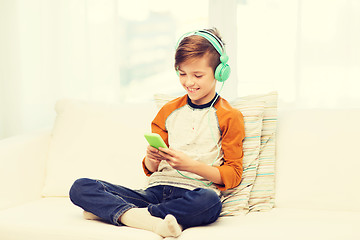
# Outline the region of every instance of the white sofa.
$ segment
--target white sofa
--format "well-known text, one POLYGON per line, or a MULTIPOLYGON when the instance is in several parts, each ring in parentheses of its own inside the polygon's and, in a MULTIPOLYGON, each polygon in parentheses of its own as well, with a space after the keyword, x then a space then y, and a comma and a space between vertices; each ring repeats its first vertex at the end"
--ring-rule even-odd
MULTIPOLYGON (((360 130, 358 122, 360 118, 360 109, 348 110, 296 110, 280 108, 278 112, 276 167, 276 185, 275 206, 272 210, 263 212, 253 212, 243 215, 223 217, 210 226, 196 227, 185 230, 179 238, 184 240, 203 239, 295 239, 360 240, 360 159, 358 154, 360 130)), ((82 166, 75 163, 69 168, 66 164, 49 162, 48 158, 57 159, 53 154, 72 147, 78 139, 67 137, 75 132, 87 138, 91 147, 92 136, 98 136, 109 130, 101 124, 101 115, 98 120, 100 129, 84 133, 77 129, 58 127, 56 119, 54 130, 44 130, 36 133, 8 138, 0 141, 0 240, 41 239, 97 239, 101 240, 120 239, 162 239, 152 232, 124 227, 118 227, 99 221, 83 220, 81 209, 73 205, 67 197, 56 193, 67 190, 61 185, 67 175, 76 172, 81 177, 93 177, 133 187, 141 187, 146 181, 146 177, 142 174, 141 161, 147 144, 141 134, 150 129, 150 122, 157 111, 152 104, 117 105, 117 109, 123 113, 114 118, 126 127, 113 130, 126 136, 113 139, 103 139, 106 145, 116 143, 119 147, 132 145, 119 155, 112 154, 100 156, 94 156, 96 146, 78 150, 77 154, 81 154, 90 159, 99 159, 88 163, 94 165, 94 171, 82 176, 82 166), (127 158, 127 163, 119 166, 107 165, 107 158, 127 158), (58 143, 54 152, 54 134, 62 134, 62 138, 68 138, 66 142, 58 143), (113 177, 107 178, 107 172, 102 169, 107 169, 113 177)), ((86 127, 87 122, 79 122, 78 128, 86 127)))

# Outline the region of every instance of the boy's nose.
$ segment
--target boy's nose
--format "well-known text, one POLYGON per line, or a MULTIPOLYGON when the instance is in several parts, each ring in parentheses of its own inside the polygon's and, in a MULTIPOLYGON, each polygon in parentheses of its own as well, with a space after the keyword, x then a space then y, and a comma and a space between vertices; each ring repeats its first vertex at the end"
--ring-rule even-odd
POLYGON ((186 80, 186 86, 188 86, 189 87, 194 85, 195 84, 191 77, 188 77, 186 80))

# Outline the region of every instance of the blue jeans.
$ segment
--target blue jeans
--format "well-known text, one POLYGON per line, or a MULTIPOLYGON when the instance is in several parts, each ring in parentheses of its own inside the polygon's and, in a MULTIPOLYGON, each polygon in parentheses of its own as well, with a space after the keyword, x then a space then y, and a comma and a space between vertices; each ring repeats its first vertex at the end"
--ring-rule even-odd
POLYGON ((214 190, 199 188, 191 190, 170 186, 163 185, 148 188, 144 190, 133 190, 122 186, 116 185, 104 181, 82 178, 75 181, 70 190, 70 198, 73 203, 86 211, 90 212, 107 221, 115 225, 121 225, 118 220, 121 215, 128 210, 135 207, 144 208, 146 207, 152 216, 163 218, 169 214, 173 215, 184 229, 190 227, 205 225, 216 221, 221 211, 222 205, 219 197, 214 190))

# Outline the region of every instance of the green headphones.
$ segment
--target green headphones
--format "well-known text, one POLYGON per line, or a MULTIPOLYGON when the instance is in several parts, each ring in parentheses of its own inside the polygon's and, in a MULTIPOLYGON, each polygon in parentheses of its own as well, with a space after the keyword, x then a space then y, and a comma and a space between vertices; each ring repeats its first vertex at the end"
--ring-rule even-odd
POLYGON ((209 41, 216 50, 220 55, 220 64, 216 67, 214 76, 216 80, 220 82, 224 82, 229 78, 231 70, 229 65, 227 63, 229 58, 226 53, 224 45, 220 39, 217 36, 210 32, 205 30, 196 30, 198 31, 193 31, 185 34, 179 39, 177 43, 176 48, 177 49, 181 41, 186 37, 192 35, 197 35, 202 37, 209 41))

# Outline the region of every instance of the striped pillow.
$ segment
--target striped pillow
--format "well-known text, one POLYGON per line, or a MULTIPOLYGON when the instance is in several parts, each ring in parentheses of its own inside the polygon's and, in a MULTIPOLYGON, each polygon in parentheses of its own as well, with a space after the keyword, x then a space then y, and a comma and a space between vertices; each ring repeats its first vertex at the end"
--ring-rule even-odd
POLYGON ((248 213, 249 209, 249 203, 248 205, 251 190, 255 181, 258 164, 259 160, 260 142, 262 126, 262 122, 264 109, 264 102, 260 101, 247 101, 239 99, 229 103, 243 114, 245 127, 245 138, 243 142, 243 150, 244 154, 243 161, 243 173, 241 182, 239 186, 222 192, 222 198, 221 198, 223 206, 221 216, 235 215, 248 213))
POLYGON ((261 101, 265 102, 262 131, 261 136, 261 144, 259 162, 254 186, 250 194, 249 205, 250 211, 266 211, 270 210, 274 207, 275 195, 275 139, 277 120, 277 106, 278 96, 277 92, 271 92, 267 94, 249 96, 240 98, 244 100, 261 101))

